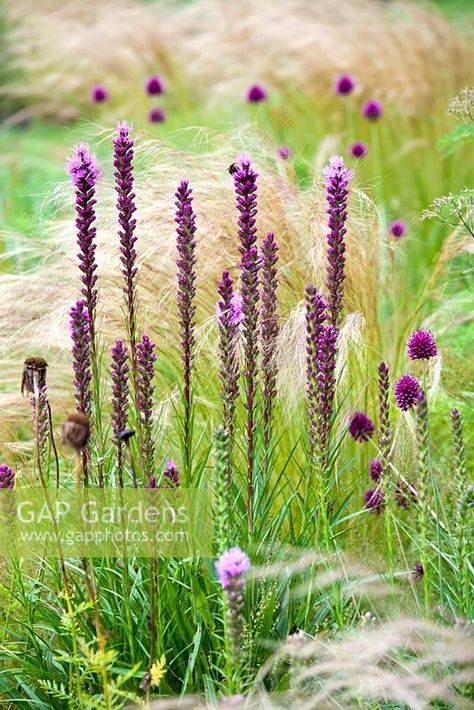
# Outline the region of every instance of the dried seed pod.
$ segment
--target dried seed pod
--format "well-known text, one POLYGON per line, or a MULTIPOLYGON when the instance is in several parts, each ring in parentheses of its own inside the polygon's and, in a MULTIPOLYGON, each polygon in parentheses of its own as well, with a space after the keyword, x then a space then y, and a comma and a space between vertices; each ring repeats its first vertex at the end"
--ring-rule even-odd
POLYGON ((69 415, 63 425, 62 440, 64 445, 73 448, 77 451, 83 450, 86 446, 88 442, 90 434, 90 425, 89 418, 84 414, 80 412, 76 412, 69 415))
POLYGON ((48 365, 44 359, 40 357, 33 357, 25 359, 24 364, 21 386, 21 391, 22 395, 31 393, 34 394, 39 390, 43 389, 46 385, 46 369, 48 365))

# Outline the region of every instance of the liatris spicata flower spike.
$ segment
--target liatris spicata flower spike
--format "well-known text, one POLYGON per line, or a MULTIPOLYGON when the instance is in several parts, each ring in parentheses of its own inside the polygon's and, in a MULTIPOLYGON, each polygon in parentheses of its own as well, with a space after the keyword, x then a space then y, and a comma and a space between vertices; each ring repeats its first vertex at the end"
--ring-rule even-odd
POLYGON ((368 120, 375 121, 379 119, 382 115, 383 111, 382 104, 377 100, 372 99, 366 102, 363 107, 362 112, 362 116, 368 120))
POLYGON ((221 427, 214 433, 214 451, 215 465, 214 469, 215 473, 214 477, 215 497, 215 515, 217 550, 219 555, 223 553, 229 546, 230 532, 230 514, 231 508, 230 491, 228 483, 230 462, 229 457, 230 444, 228 431, 221 427))
POLYGON ((379 458, 375 458, 370 461, 369 468, 370 477, 376 482, 378 482, 381 480, 383 472, 383 466, 382 462, 379 458))
POLYGON ((366 507, 374 511, 379 514, 384 510, 385 504, 385 496, 383 490, 378 488, 376 489, 367 489, 364 495, 364 498, 366 507))
POLYGON ((96 272, 97 266, 95 254, 96 246, 96 229, 93 225, 96 218, 95 213, 95 188, 99 173, 95 156, 91 154, 87 144, 81 143, 76 146, 72 156, 67 163, 67 170, 76 189, 76 220, 79 268, 82 273, 81 279, 83 286, 81 293, 84 298, 89 318, 89 324, 90 342, 93 362, 96 360, 95 325, 95 313, 98 297, 98 291, 96 286, 98 278, 96 272))
POLYGON ((328 223, 329 231, 327 236, 328 252, 327 281, 328 305, 331 325, 339 327, 341 316, 344 279, 345 255, 345 241, 347 212, 348 186, 353 173, 344 164, 343 158, 339 156, 333 156, 330 160, 329 164, 324 170, 328 208, 327 212, 329 216, 328 223))
POLYGON ((142 439, 142 448, 143 476, 148 477, 153 475, 154 468, 155 452, 153 432, 153 407, 154 387, 153 383, 155 371, 156 354, 154 353, 155 345, 145 333, 141 341, 137 345, 137 407, 140 419, 140 423, 142 439))
POLYGON ((375 429, 374 425, 372 421, 365 412, 359 411, 353 414, 350 420, 349 427, 349 434, 355 441, 362 442, 366 442, 373 436, 375 429))
POLYGON ((239 371, 237 347, 238 335, 238 327, 243 315, 241 302, 234 302, 237 295, 233 289, 233 282, 227 270, 223 274, 218 286, 218 291, 221 298, 217 304, 218 325, 219 333, 219 352, 220 356, 219 375, 221 386, 223 413, 223 424, 227 434, 227 442, 229 447, 228 456, 227 485, 230 486, 231 480, 231 463, 233 442, 235 409, 238 392, 238 383, 239 371))
POLYGON ((402 411, 407 411, 415 406, 422 394, 422 391, 418 380, 413 374, 405 374, 399 378, 395 385, 394 392, 397 405, 402 411))
POLYGON ((420 388, 420 393, 417 400, 416 409, 417 418, 416 431, 418 466, 418 496, 419 524, 421 555, 421 560, 424 570, 424 596, 425 610, 428 611, 430 603, 430 595, 428 574, 428 487, 430 471, 430 450, 429 437, 428 404, 424 393, 420 388))
POLYGON ((322 328, 327 316, 327 306, 322 296, 313 285, 308 284, 305 291, 306 344, 306 386, 308 405, 308 411, 310 442, 310 456, 312 460, 317 450, 318 440, 317 434, 318 430, 317 424, 319 411, 318 410, 319 401, 318 394, 319 351, 322 328))
POLYGON ((129 370, 128 361, 128 351, 126 346, 121 339, 117 339, 114 345, 111 349, 112 393, 112 424, 114 435, 114 442, 117 447, 117 473, 120 487, 123 487, 124 459, 124 443, 119 434, 127 427, 128 413, 128 396, 129 392, 128 375, 129 370))
POLYGON ((90 337, 89 316, 83 300, 80 300, 71 308, 70 315, 70 330, 72 342, 72 361, 74 376, 75 397, 78 410, 83 413, 89 415, 91 411, 91 382, 92 378, 91 365, 90 337))
POLYGON ((355 84, 354 80, 349 74, 344 74, 339 76, 335 83, 335 90, 336 94, 341 95, 346 95, 350 94, 354 90, 355 84))
POLYGON ((150 475, 152 476, 149 476, 148 483, 146 483, 144 487, 147 488, 152 488, 154 489, 159 488, 156 478, 154 475, 150 475))
POLYGON ((277 391, 276 385, 277 369, 275 358, 276 353, 278 332, 278 304, 277 289, 278 285, 276 264, 278 248, 273 233, 268 232, 262 244, 261 273, 262 300, 261 313, 261 336, 263 395, 263 429, 265 453, 268 464, 268 457, 271 435, 271 423, 274 403, 277 391))
POLYGON ((183 371, 183 388, 184 410, 183 430, 184 448, 184 463, 186 482, 191 481, 191 386, 191 377, 193 361, 195 316, 195 310, 194 300, 196 291, 195 286, 196 275, 194 269, 196 262, 195 216, 192 207, 192 191, 187 181, 183 179, 176 192, 176 213, 178 258, 177 262, 177 294, 179 315, 183 371))
POLYGON ((152 75, 146 80, 145 87, 145 91, 149 96, 160 95, 162 94, 164 90, 163 83, 160 77, 156 75, 152 75))
POLYGON ((106 101, 109 97, 107 89, 102 85, 95 85, 91 91, 91 100, 95 103, 102 103, 106 101))
POLYGON ((163 472, 162 483, 162 487, 171 488, 176 488, 180 486, 180 478, 179 471, 177 465, 174 461, 170 459, 166 463, 165 468, 163 472))
POLYGON ((258 84, 254 84, 249 87, 246 98, 249 103, 260 103, 266 100, 267 94, 266 89, 262 86, 258 84))
POLYGON ((124 121, 117 124, 118 134, 113 139, 114 148, 115 188, 117 195, 117 201, 118 219, 120 227, 119 233, 122 270, 125 283, 124 290, 126 305, 126 314, 128 335, 130 340, 132 367, 135 391, 136 391, 136 330, 137 288, 136 281, 137 271, 136 262, 137 254, 135 248, 137 238, 135 234, 136 221, 134 215, 136 209, 133 188, 134 180, 133 173, 134 143, 130 136, 130 126, 124 121))
POLYGON ((243 613, 244 607, 244 600, 243 593, 245 573, 250 569, 250 561, 247 555, 238 547, 233 547, 224 552, 217 561, 215 566, 218 577, 224 591, 227 610, 227 622, 226 629, 230 642, 233 665, 238 676, 240 672, 244 624, 245 622, 243 613))
POLYGON ((278 149, 278 153, 281 159, 283 160, 287 160, 291 158, 292 156, 292 152, 291 148, 285 145, 281 145, 278 149))
POLYGON ((426 329, 422 329, 415 331, 411 334, 407 344, 408 355, 411 360, 428 359, 435 357, 437 354, 437 349, 434 337, 431 331, 426 329))
POLYGON ((151 123, 161 123, 165 122, 166 118, 166 113, 162 107, 155 107, 149 110, 148 117, 148 121, 151 123))
POLYGON ((10 467, 5 464, 0 464, 0 488, 6 488, 10 489, 14 487, 15 483, 15 473, 10 467))
POLYGON ((40 474, 43 475, 45 464, 50 420, 49 417, 49 405, 46 392, 46 375, 47 363, 42 357, 32 357, 25 360, 24 365, 21 387, 22 395, 25 391, 33 395, 30 401, 32 406, 33 416, 33 426, 35 435, 37 462, 40 474))
POLYGON ((319 444, 321 459, 321 466, 324 472, 327 466, 329 454, 329 435, 333 411, 333 407, 335 391, 335 372, 337 343, 338 331, 332 324, 323 324, 321 331, 319 340, 317 380, 318 384, 318 408, 317 423, 319 444))
POLYGON ((350 147, 350 154, 355 158, 362 158, 366 156, 368 150, 367 145, 361 142, 354 142, 350 147))
POLYGON ((242 288, 243 313, 242 330, 244 341, 244 355, 245 363, 244 370, 247 418, 247 515, 249 532, 252 528, 253 482, 256 391, 258 351, 258 325, 259 273, 260 261, 256 247, 257 175, 247 158, 241 158, 234 172, 234 187, 236 195, 236 205, 239 212, 238 227, 241 258, 240 268, 242 288))
POLYGON ((390 225, 389 230, 391 235, 396 238, 400 238, 404 236, 406 231, 406 224, 401 220, 400 219, 393 221, 390 225))

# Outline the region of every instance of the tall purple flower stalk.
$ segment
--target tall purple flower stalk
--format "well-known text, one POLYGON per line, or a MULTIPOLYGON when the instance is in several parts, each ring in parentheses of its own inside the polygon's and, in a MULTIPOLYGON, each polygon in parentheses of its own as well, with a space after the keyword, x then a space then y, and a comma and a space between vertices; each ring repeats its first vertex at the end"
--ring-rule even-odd
POLYGON ((191 376, 193 360, 195 317, 195 309, 194 300, 196 291, 195 286, 196 275, 194 269, 196 262, 195 216, 192 206, 192 190, 189 186, 188 181, 182 180, 175 194, 176 200, 177 247, 178 251, 177 268, 178 306, 180 318, 180 330, 183 368, 183 378, 184 418, 183 423, 184 467, 186 480, 189 484, 192 476, 191 469, 192 426, 191 419, 192 400, 191 393, 191 376))
POLYGON ((122 270, 124 281, 124 292, 126 304, 126 316, 128 333, 130 344, 133 381, 136 390, 137 365, 136 361, 137 303, 137 289, 136 278, 138 270, 136 264, 137 254, 135 248, 137 238, 135 234, 136 222, 134 215, 136 208, 135 201, 133 169, 134 149, 134 142, 130 135, 130 127, 126 121, 117 124, 118 135, 113 138, 114 149, 115 187, 117 194, 117 201, 118 219, 120 227, 119 233, 122 270))
POLYGON ((10 489, 14 487, 15 481, 15 473, 10 467, 5 464, 0 464, 0 488, 6 488, 10 489))
POLYGON ((320 362, 319 357, 321 336, 327 315, 327 306, 323 297, 313 285, 308 284, 305 291, 306 343, 306 385, 308 409, 310 444, 310 457, 314 464, 316 454, 318 450, 318 427, 319 405, 319 386, 318 379, 320 362))
POLYGON ((97 282, 98 278, 96 272, 97 266, 95 253, 96 249, 95 206, 96 202, 95 195, 96 184, 99 174, 95 156, 91 154, 87 144, 81 143, 76 146, 72 156, 67 162, 67 170, 76 189, 76 220, 79 268, 82 273, 81 278, 83 286, 81 292, 88 312, 90 341, 93 361, 95 361, 96 352, 95 333, 95 314, 98 297, 97 282))
POLYGON ((256 404, 257 369, 258 355, 258 321, 259 275, 260 261, 256 245, 257 233, 256 225, 257 205, 257 175, 247 158, 241 158, 234 173, 234 185, 237 209, 239 213, 238 226, 241 259, 240 268, 243 318, 242 323, 242 332, 244 343, 244 358, 245 406, 247 413, 246 433, 247 437, 247 512, 248 530, 252 531, 253 521, 254 459, 256 404))
POLYGON ((230 488, 231 478, 231 459, 235 422, 234 422, 236 402, 238 394, 238 386, 239 368, 237 351, 239 323, 242 316, 241 312, 236 312, 235 303, 236 294, 234 290, 233 282, 227 270, 225 270, 219 283, 218 288, 220 299, 217 304, 219 339, 219 353, 220 357, 219 376, 221 383, 221 391, 223 411, 223 425, 227 434, 226 441, 228 446, 227 459, 227 484, 230 488))
POLYGON ((91 395, 91 379, 92 381, 90 338, 89 315, 84 301, 80 300, 71 308, 70 315, 70 331, 72 342, 72 361, 74 376, 75 397, 78 411, 84 414, 89 415, 91 411, 92 402, 91 395))
POLYGON ((278 323, 278 303, 277 290, 278 284, 276 267, 278 247, 272 232, 268 232, 262 244, 262 266, 261 281, 262 291, 261 324, 262 370, 263 392, 263 431, 266 462, 265 469, 267 469, 271 436, 271 424, 274 405, 277 392, 276 382, 277 374, 276 356, 277 340, 279 328, 278 323))
POLYGON ((319 340, 317 381, 318 387, 318 418, 317 422, 318 434, 318 445, 320 453, 320 460, 322 472, 327 470, 329 455, 329 436, 334 404, 335 386, 335 374, 338 330, 331 324, 323 324, 319 340))
POLYGON ((124 479, 124 465, 125 461, 124 450, 125 445, 120 434, 123 430, 127 428, 128 414, 128 401, 129 389, 128 376, 129 370, 128 361, 128 350, 125 344, 121 339, 117 339, 111 349, 112 393, 112 424, 114 435, 114 441, 117 447, 117 471, 120 487, 123 487, 124 479))
POLYGON ((147 479, 154 475, 154 470, 155 452, 153 430, 153 410, 155 363, 156 362, 155 345, 151 340, 148 335, 143 334, 141 341, 137 345, 137 406, 140 419, 140 423, 142 436, 142 454, 143 468, 142 475, 147 479))
POLYGON ((324 175, 326 186, 326 196, 328 204, 328 223, 329 231, 327 236, 328 252, 327 278, 328 305, 330 321, 334 327, 339 327, 341 318, 344 281, 345 255, 345 238, 346 230, 345 225, 347 217, 348 186, 353 172, 345 166, 342 156, 333 156, 330 160, 329 164, 324 170, 324 175))

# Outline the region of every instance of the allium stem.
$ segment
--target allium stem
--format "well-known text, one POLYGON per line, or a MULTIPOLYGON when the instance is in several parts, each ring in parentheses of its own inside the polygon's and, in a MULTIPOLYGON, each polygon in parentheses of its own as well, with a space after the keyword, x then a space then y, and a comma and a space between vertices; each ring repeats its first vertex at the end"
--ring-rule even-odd
POLYGON ((342 157, 334 156, 330 159, 329 165, 324 169, 324 175, 326 186, 326 196, 328 204, 328 223, 329 231, 327 237, 328 252, 327 273, 327 283, 329 318, 332 325, 337 328, 340 324, 342 312, 342 304, 345 274, 345 241, 347 212, 348 188, 352 173, 344 164, 342 157))
POLYGON ((228 456, 227 487, 231 486, 231 467, 235 420, 235 411, 238 394, 238 379, 239 375, 238 352, 237 353, 239 324, 241 317, 241 313, 235 310, 235 298, 237 294, 234 292, 233 283, 228 271, 224 271, 218 286, 220 298, 217 304, 219 339, 219 376, 221 383, 221 392, 223 412, 223 426, 227 434, 228 456))
POLYGON ((256 227, 257 203, 257 175, 248 159, 241 159, 234 173, 234 185, 237 209, 239 213, 238 226, 241 260, 240 267, 243 317, 242 324, 242 332, 244 343, 244 355, 245 407, 247 411, 246 433, 247 437, 247 513, 248 531, 252 532, 253 522, 254 458, 256 407, 256 397, 258 350, 258 321, 259 275, 260 261, 256 245, 257 232, 256 227))
POLYGON ((426 396, 423 391, 417 403, 416 411, 417 417, 416 435, 417 441, 418 469, 419 473, 418 480, 418 498, 419 520, 421 555, 421 561, 424 570, 423 579, 424 603, 426 613, 429 613, 430 607, 430 594, 428 556, 428 485, 430 473, 430 452, 429 437, 428 406, 426 396))
MULTIPOLYGON (((126 346, 121 339, 117 339, 114 345, 111 349, 112 393, 112 424, 114 435, 114 442, 117 447, 117 473, 120 487, 123 488, 124 480, 125 444, 120 435, 123 430, 127 428, 128 418, 128 400, 129 390, 128 377, 129 367, 127 363, 128 357, 128 351, 126 346)), ((138 483, 134 480, 135 488, 138 483)))
POLYGON ((278 248, 273 233, 268 232, 262 246, 262 266, 261 281, 262 291, 261 324, 262 370, 263 392, 263 432, 265 455, 264 471, 268 477, 268 470, 271 439, 272 417, 277 391, 276 381, 277 375, 276 355, 278 331, 278 304, 277 289, 278 285, 276 264, 278 248))
POLYGON ((194 303, 196 291, 195 284, 196 276, 194 268, 196 263, 195 215, 192 208, 192 190, 189 186, 188 181, 184 180, 180 184, 175 194, 176 200, 177 248, 178 252, 177 267, 177 296, 180 319, 180 331, 183 369, 183 390, 184 408, 183 431, 183 452, 185 481, 190 485, 192 478, 192 407, 191 376, 193 364, 195 313, 196 309, 194 303))
POLYGON ((215 432, 214 439, 215 465, 215 473, 214 477, 215 487, 215 511, 216 531, 217 551, 220 556, 229 547, 230 541, 230 519, 231 501, 228 483, 229 457, 229 434, 222 426, 215 432))
POLYGON ((155 452, 153 426, 153 410, 155 363, 156 362, 155 345, 151 340, 148 335, 143 334, 142 339, 137 345, 137 407, 140 420, 142 439, 142 459, 143 463, 142 478, 147 480, 154 475, 155 465, 155 452))

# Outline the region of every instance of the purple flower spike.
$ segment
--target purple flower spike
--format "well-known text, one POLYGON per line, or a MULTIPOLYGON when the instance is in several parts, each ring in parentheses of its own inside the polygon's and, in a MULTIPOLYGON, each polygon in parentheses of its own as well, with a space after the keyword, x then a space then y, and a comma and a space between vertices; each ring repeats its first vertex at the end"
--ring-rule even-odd
POLYGON ((352 415, 349 425, 349 435, 356 441, 361 442, 365 442, 372 438, 375 430, 374 424, 365 412, 359 411, 352 415))
POLYGON ((72 308, 70 312, 70 330, 72 342, 72 362, 74 375, 75 397, 77 405, 77 409, 84 414, 89 415, 91 411, 91 404, 92 400, 90 387, 92 378, 91 361, 89 316, 83 300, 79 300, 72 308))
POLYGON ((134 143, 130 136, 130 127, 126 121, 117 124, 118 135, 113 138, 114 149, 115 189, 117 193, 117 209, 120 228, 119 232, 122 272, 125 282, 124 289, 127 317, 127 325, 130 342, 134 382, 136 378, 136 308, 137 304, 136 287, 136 279, 137 271, 136 262, 137 254, 135 248, 137 238, 135 234, 136 222, 134 215, 136 210, 135 201, 133 169, 134 143))
POLYGON ((140 419, 142 438, 142 458, 144 470, 143 475, 148 477, 153 476, 155 451, 154 447, 153 424, 153 407, 154 387, 153 383, 155 372, 155 368, 156 356, 154 351, 155 345, 146 334, 143 334, 141 342, 137 343, 137 396, 136 401, 140 419))
POLYGON ((172 460, 168 460, 165 469, 163 473, 163 486, 166 487, 177 488, 180 484, 180 480, 179 471, 176 463, 172 460))
POLYGON ((263 391, 263 426, 265 454, 267 463, 267 455, 270 443, 273 406, 277 392, 276 382, 277 370, 275 359, 279 329, 278 322, 277 271, 278 247, 272 232, 268 232, 262 244, 262 268, 261 277, 262 295, 261 318, 261 332, 263 391))
POLYGON ((253 169, 249 159, 241 158, 234 173, 234 188, 236 196, 236 205, 239 213, 238 224, 239 249, 241 256, 240 271, 242 287, 243 310, 242 333, 244 344, 245 407, 247 411, 247 516, 249 531, 252 527, 253 479, 254 459, 255 415, 255 394, 257 383, 258 340, 258 322, 259 276, 260 260, 256 246, 257 232, 256 226, 257 204, 257 174, 253 169))
POLYGON ((165 122, 166 118, 166 113, 162 107, 154 107, 149 111, 148 116, 148 121, 151 123, 161 123, 165 122))
POLYGON ((318 432, 319 444, 321 455, 321 464, 324 470, 327 466, 329 451, 329 437, 333 408, 335 392, 335 374, 338 330, 331 324, 324 324, 322 327, 319 341, 317 381, 318 385, 318 432))
POLYGON ((265 101, 267 97, 267 93, 264 87, 255 83, 254 85, 250 86, 247 92, 247 101, 250 103, 259 103, 265 101))
POLYGON ((375 458, 370 461, 369 468, 370 476, 375 482, 379 482, 382 476, 383 472, 383 466, 382 462, 379 458, 375 458))
POLYGON ((390 224, 389 230, 391 235, 396 238, 401 238, 405 235, 406 227, 405 223, 401 219, 397 219, 390 224))
POLYGON ((308 284, 305 291, 306 325, 306 386, 308 405, 308 411, 311 455, 312 459, 317 449, 318 441, 319 392, 318 376, 320 369, 320 343, 323 326, 327 316, 327 306, 322 296, 313 285, 308 284))
POLYGON ((278 153, 281 159, 283 160, 287 160, 291 158, 292 156, 292 151, 288 146, 284 145, 283 145, 278 148, 278 153))
POLYGON ((95 332, 95 311, 98 298, 95 250, 96 250, 96 229, 93 225, 95 218, 95 189, 96 181, 99 176, 95 155, 90 154, 88 144, 82 143, 75 147, 72 157, 67 161, 66 168, 76 189, 76 220, 79 268, 82 273, 81 278, 83 286, 81 293, 84 298, 89 318, 89 327, 92 355, 94 360, 96 355, 95 332))
POLYGON ((362 111, 362 116, 368 120, 375 121, 379 119, 382 115, 383 111, 382 104, 377 100, 368 100, 364 105, 362 111))
POLYGON ((128 377, 129 367, 127 362, 128 358, 128 354, 127 347, 121 339, 117 339, 114 345, 111 349, 111 354, 112 362, 111 366, 112 374, 112 426, 114 434, 114 440, 117 447, 117 471, 120 487, 123 487, 124 459, 124 443, 120 435, 123 430, 127 428, 128 412, 128 398, 129 390, 128 377))
POLYGON ((10 467, 5 464, 0 464, 0 489, 6 488, 10 489, 14 487, 15 481, 15 473, 10 467))
POLYGON ((156 489, 160 487, 159 486, 154 475, 150 475, 149 478, 148 483, 143 487, 148 488, 156 489))
POLYGON ((164 91, 163 83, 160 77, 156 75, 152 75, 146 80, 145 85, 145 89, 146 93, 150 96, 161 95, 164 91))
POLYGON ((379 514, 384 510, 385 506, 385 496, 383 490, 376 488, 378 489, 367 489, 364 495, 365 503, 366 507, 370 509, 379 514))
POLYGON ((109 97, 107 89, 102 85, 95 85, 91 91, 91 100, 95 103, 102 103, 106 101, 109 97))
POLYGON ((366 156, 368 150, 367 145, 361 142, 356 142, 351 145, 350 150, 350 154, 355 158, 362 158, 366 156))
POLYGON ((422 390, 418 380, 413 374, 405 374, 396 382, 394 392, 397 405, 402 411, 407 411, 415 406, 419 401, 422 396, 422 390))
POLYGON ((353 173, 344 164, 343 158, 339 156, 333 156, 323 173, 326 185, 326 196, 328 204, 328 220, 329 232, 327 236, 328 252, 327 279, 328 303, 331 324, 337 328, 341 320, 345 259, 345 241, 347 212, 348 186, 353 173))
POLYGON ((223 589, 226 590, 230 588, 242 588, 244 585, 244 576, 251 566, 250 560, 247 554, 238 547, 233 547, 226 551, 220 556, 215 565, 219 580, 223 589))
POLYGON ((335 83, 335 90, 336 94, 341 95, 346 95, 350 94, 354 90, 355 84, 354 80, 349 74, 344 74, 339 76, 335 83))
POLYGON ((191 377, 193 362, 195 315, 196 309, 194 303, 196 291, 195 285, 196 275, 195 270, 196 258, 195 217, 192 206, 192 190, 189 186, 188 181, 184 180, 180 184, 175 194, 176 200, 177 248, 178 252, 177 267, 177 296, 179 315, 183 372, 184 420, 183 424, 184 444, 184 461, 186 480, 190 482, 191 472, 191 377))
POLYGON ((407 343, 408 355, 411 360, 428 359, 435 357, 437 354, 437 349, 435 339, 432 332, 426 329, 421 329, 412 333, 407 343))

